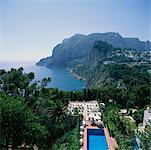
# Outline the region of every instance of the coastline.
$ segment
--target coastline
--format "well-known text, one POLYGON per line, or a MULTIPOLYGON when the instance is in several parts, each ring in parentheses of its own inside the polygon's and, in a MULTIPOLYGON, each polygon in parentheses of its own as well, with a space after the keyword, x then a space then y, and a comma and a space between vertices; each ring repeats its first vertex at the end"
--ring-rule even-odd
MULTIPOLYGON (((64 67, 52 66, 50 67, 46 66, 42 66, 47 68, 50 69, 55 68, 62 69, 66 70, 73 78, 74 76, 74 79, 82 81, 84 84, 83 88, 87 87, 86 86, 86 78, 84 78, 74 72, 74 69, 70 67, 64 67)), ((36 64, 36 66, 40 66, 38 65, 36 64)), ((40 67, 42 67, 41 65, 40 67)))
POLYGON ((67 67, 62 67, 52 66, 50 67, 42 65, 36 64, 36 66, 45 67, 49 69, 53 68, 66 69, 75 79, 79 80, 86 81, 86 78, 84 78, 77 74, 73 71, 75 69, 67 67))
POLYGON ((73 76, 75 76, 73 77, 79 80, 86 81, 86 78, 82 78, 81 76, 77 74, 73 71, 75 69, 71 68, 73 69, 69 69, 69 73, 73 76))

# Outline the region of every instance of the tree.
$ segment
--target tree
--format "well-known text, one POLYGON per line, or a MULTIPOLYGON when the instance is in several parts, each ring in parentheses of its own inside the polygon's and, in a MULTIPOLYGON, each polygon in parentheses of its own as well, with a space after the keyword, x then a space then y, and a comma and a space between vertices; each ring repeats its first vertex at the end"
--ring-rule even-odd
POLYGON ((33 72, 32 72, 28 73, 27 75, 31 81, 32 80, 36 77, 35 76, 33 72))
POLYGON ((151 122, 147 127, 146 125, 145 131, 141 133, 139 133, 139 137, 141 142, 141 146, 143 150, 150 150, 151 148, 151 122))
POLYGON ((105 122, 108 126, 109 131, 112 136, 115 137, 118 143, 119 147, 119 149, 126 150, 129 148, 130 149, 134 148, 133 147, 134 137, 135 124, 129 122, 129 120, 126 120, 123 116, 119 114, 119 110, 117 106, 115 105, 111 105, 107 107, 103 113, 102 120, 103 118, 104 124, 105 122))
POLYGON ((128 113, 129 113, 129 109, 134 107, 134 101, 130 100, 127 100, 126 104, 127 112, 128 113))
POLYGON ((39 145, 46 135, 47 133, 45 126, 42 126, 39 122, 39 121, 38 117, 29 110, 26 105, 24 100, 20 98, 13 98, 8 96, 3 93, 0 93, 1 114, 1 129, 2 133, 1 142, 2 145, 7 147, 10 143, 15 149, 18 146, 22 145, 24 143, 31 145, 35 144, 39 145))
POLYGON ((65 104, 60 100, 56 99, 58 100, 55 100, 55 102, 53 102, 48 111, 48 115, 51 120, 55 122, 53 123, 59 123, 67 118, 67 105, 63 105, 65 104))
POLYGON ((137 96, 137 98, 135 102, 137 105, 138 106, 141 108, 142 108, 148 104, 150 103, 150 85, 148 84, 142 84, 144 85, 140 85, 135 88, 134 91, 137 96))
POLYGON ((51 78, 49 77, 47 78, 43 78, 41 82, 41 86, 44 87, 51 81, 51 78))
POLYGON ((143 122, 144 110, 145 109, 141 109, 139 110, 138 110, 132 114, 133 117, 136 122, 136 125, 138 125, 138 124, 143 122))
POLYGON ((27 73, 29 74, 23 73, 23 69, 22 67, 17 70, 12 68, 11 71, 5 71, 1 70, 0 73, 1 71, 0 75, 1 83, 3 86, 2 90, 8 94, 12 96, 23 95, 21 96, 26 96, 34 92, 32 90, 31 92, 30 86, 32 85, 31 82, 34 78, 34 73, 27 73), (31 93, 28 92, 30 91, 31 93))

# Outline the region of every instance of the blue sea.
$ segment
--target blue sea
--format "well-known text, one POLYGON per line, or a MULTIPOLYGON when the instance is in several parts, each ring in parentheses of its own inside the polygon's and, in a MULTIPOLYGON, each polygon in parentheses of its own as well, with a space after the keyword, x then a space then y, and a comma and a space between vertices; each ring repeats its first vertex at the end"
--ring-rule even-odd
POLYGON ((42 80, 45 77, 50 77, 52 82, 48 83, 48 87, 58 88, 58 89, 66 91, 73 91, 82 90, 84 87, 84 82, 80 80, 76 79, 70 74, 68 70, 59 68, 53 68, 49 69, 45 67, 36 66, 34 62, 0 62, 0 69, 10 70, 12 68, 16 68, 22 67, 24 68, 24 72, 28 73, 30 72, 34 72, 35 74, 35 79, 38 81, 42 80))

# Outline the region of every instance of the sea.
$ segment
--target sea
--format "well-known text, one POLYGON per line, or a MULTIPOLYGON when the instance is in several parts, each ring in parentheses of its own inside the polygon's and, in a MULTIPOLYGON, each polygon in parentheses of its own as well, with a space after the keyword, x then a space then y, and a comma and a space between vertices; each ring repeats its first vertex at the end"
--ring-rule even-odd
POLYGON ((18 69, 19 67, 23 67, 25 73, 34 72, 35 76, 35 80, 40 81, 45 77, 49 77, 51 78, 51 82, 48 83, 47 87, 52 88, 57 88, 64 91, 80 91, 84 88, 85 84, 84 81, 76 79, 72 74, 70 74, 69 70, 60 68, 53 68, 49 69, 45 67, 40 66, 36 66, 36 63, 34 62, 0 62, 0 69, 4 69, 8 71, 12 68, 18 69))

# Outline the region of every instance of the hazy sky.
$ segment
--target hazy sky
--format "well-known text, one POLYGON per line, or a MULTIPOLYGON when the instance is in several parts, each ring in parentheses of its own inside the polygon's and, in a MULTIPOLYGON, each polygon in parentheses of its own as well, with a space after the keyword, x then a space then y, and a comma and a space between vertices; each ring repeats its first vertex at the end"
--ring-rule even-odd
POLYGON ((151 40, 149 32, 149 26, 151 23, 150 18, 150 14, 149 10, 151 6, 150 0, 0 0, 0 61, 25 61, 38 60, 41 58, 51 55, 53 47, 57 44, 61 42, 65 38, 69 37, 75 33, 88 34, 95 32, 119 32, 122 36, 127 37, 137 37, 141 40, 151 40))

